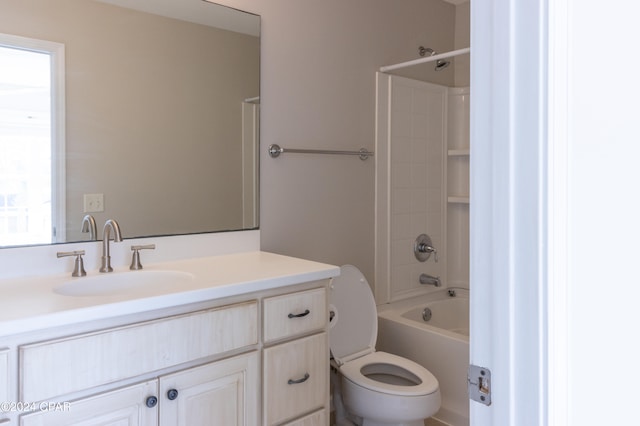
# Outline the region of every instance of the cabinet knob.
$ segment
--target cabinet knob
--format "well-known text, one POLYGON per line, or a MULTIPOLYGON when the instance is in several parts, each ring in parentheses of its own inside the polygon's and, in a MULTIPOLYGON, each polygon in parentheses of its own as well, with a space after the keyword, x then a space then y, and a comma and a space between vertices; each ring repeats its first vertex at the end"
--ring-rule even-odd
POLYGON ((175 389, 171 389, 167 391, 167 398, 170 400, 175 400, 178 396, 178 390, 175 389))
POLYGON ((150 408, 152 408, 156 406, 158 401, 156 396, 149 396, 146 400, 146 406, 150 408))

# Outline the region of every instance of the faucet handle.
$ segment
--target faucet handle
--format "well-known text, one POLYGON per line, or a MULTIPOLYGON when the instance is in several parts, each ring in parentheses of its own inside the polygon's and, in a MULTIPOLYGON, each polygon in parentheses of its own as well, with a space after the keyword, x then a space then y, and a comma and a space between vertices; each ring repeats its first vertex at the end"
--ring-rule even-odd
POLYGON ((84 268, 84 265, 82 256, 85 255, 85 250, 77 250, 79 251, 63 252, 57 252, 57 257, 59 258, 63 257, 76 256, 74 263, 74 269, 72 273, 72 277, 79 277, 86 276, 86 272, 84 268))
POLYGON ((438 262, 438 256, 437 249, 434 248, 431 238, 425 234, 420 234, 416 239, 414 243, 414 253, 417 260, 424 262, 429 259, 432 253, 434 254, 434 258, 435 262, 438 262))
POLYGON ((130 267, 131 270, 138 270, 143 269, 143 267, 140 261, 140 258, 139 251, 145 249, 155 249, 155 244, 150 244, 148 245, 137 245, 131 246, 131 250, 133 251, 132 261, 130 267))

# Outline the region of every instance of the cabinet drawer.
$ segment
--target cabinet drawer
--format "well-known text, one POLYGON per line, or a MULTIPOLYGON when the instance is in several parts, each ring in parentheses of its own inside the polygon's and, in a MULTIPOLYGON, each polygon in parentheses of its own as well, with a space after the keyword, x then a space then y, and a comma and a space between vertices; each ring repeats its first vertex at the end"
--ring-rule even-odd
POLYGON ((10 401, 9 394, 9 349, 5 348, 0 348, 0 402, 6 402, 10 401))
POLYGON ((323 329, 327 322, 327 296, 325 287, 291 294, 268 298, 264 300, 264 343, 305 333, 323 329))
POLYGON ((287 423, 282 426, 325 426, 329 424, 327 417, 326 409, 322 409, 303 417, 287 423))
POLYGON ((328 393, 329 365, 329 356, 327 340, 327 333, 322 333, 269 348, 264 350, 264 381, 263 386, 265 421, 265 425, 272 425, 293 419, 302 414, 324 407, 328 393))
POLYGON ((23 346, 19 347, 20 377, 20 396, 22 401, 37 401, 113 382, 251 345, 257 344, 257 301, 244 303, 172 317, 86 334, 23 346))

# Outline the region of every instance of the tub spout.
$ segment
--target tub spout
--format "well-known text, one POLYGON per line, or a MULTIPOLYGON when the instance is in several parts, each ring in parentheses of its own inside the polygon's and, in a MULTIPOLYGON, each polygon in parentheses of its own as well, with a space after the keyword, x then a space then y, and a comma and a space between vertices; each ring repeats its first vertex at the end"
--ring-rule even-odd
POLYGON ((441 282, 440 277, 435 277, 424 273, 420 275, 419 280, 420 284, 432 285, 436 287, 441 287, 441 282))

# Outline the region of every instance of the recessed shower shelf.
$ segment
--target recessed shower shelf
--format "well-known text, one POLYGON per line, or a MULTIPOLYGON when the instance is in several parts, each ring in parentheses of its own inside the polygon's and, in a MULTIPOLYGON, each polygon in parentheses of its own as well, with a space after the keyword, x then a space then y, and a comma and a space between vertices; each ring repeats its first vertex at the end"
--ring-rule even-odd
POLYGON ((465 204, 469 204, 470 202, 469 196, 448 196, 447 200, 449 204, 450 203, 465 204))

